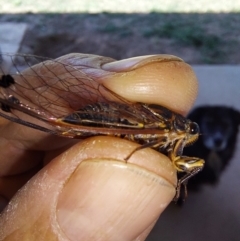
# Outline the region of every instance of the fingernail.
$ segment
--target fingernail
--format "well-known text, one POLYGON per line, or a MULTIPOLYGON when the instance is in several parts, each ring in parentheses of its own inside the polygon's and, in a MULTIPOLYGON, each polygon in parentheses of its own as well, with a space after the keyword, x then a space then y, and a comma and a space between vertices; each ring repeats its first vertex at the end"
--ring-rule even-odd
POLYGON ((59 197, 57 208, 57 217, 59 225, 65 235, 71 240, 117 240, 121 237, 125 240, 131 240, 138 235, 140 228, 144 230, 155 220, 157 219, 160 212, 168 205, 175 193, 175 189, 172 184, 157 175, 135 165, 113 160, 92 159, 87 161, 82 162, 70 178, 63 189, 59 197))
POLYGON ((145 65, 152 62, 159 62, 178 61, 183 61, 183 60, 175 56, 171 55, 160 54, 158 55, 151 55, 135 57, 113 62, 107 63, 102 65, 102 69, 106 70, 107 71, 119 72, 128 70, 138 68, 141 66, 145 65))

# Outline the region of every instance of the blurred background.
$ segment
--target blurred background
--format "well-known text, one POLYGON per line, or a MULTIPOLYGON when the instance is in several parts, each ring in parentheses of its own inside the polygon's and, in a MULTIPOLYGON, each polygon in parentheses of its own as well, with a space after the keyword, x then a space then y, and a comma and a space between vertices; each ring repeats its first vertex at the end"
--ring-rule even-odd
POLYGON ((107 0, 100 1, 76 0, 61 1, 19 0, 5 1, 1 0, 0 5, 0 22, 27 23, 27 29, 21 47, 20 52, 35 54, 40 56, 55 57, 71 52, 92 53, 112 57, 118 59, 139 55, 162 53, 170 53, 179 56, 191 64, 235 64, 240 63, 240 55, 237 50, 240 42, 240 32, 239 28, 240 18, 240 2, 220 0, 215 3, 204 0, 195 2, 184 0, 171 0, 167 1, 159 0, 143 1, 131 0, 117 0, 113 1, 107 0))
MULTIPOLYGON (((54 58, 73 52, 89 53, 107 56, 117 59, 121 59, 136 56, 162 53, 176 55, 180 57, 193 66, 199 80, 199 95, 194 108, 204 105, 210 108, 217 105, 221 108, 233 108, 238 113, 240 109, 240 5, 240 1, 224 0, 213 1, 201 0, 197 1, 177 0, 141 0, 104 0, 100 1, 94 0, 43 1, 37 0, 16 0, 6 1, 0 0, 0 48, 2 52, 18 52, 54 58)), ((218 118, 214 123, 210 124, 207 112, 201 113, 205 121, 199 120, 201 125, 206 125, 213 131, 212 127, 220 126, 215 132, 218 139, 214 145, 210 145, 200 139, 201 143, 196 143, 196 147, 209 163, 209 167, 218 177, 214 184, 207 182, 213 177, 207 173, 207 180, 196 190, 189 191, 189 197, 183 205, 170 204, 154 228, 147 240, 152 241, 159 240, 170 241, 189 241, 193 240, 232 241, 239 240, 240 234, 240 141, 239 137, 230 137, 230 131, 237 136, 240 118, 237 114, 236 119, 223 110, 221 116, 227 119, 222 126, 219 122, 222 118, 218 118), (228 144, 232 147, 230 155, 226 157, 227 147, 220 149, 219 139, 227 143, 234 139, 234 143, 228 144), (223 130, 230 130, 226 134, 223 130)), ((200 133, 213 139, 214 134, 206 133, 200 133)))

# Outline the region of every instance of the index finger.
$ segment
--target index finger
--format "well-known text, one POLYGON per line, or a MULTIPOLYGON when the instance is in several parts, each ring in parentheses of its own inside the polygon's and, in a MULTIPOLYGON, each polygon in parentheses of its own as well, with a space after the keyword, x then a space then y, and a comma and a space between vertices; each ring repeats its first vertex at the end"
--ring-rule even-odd
POLYGON ((116 71, 120 72, 103 83, 110 88, 110 89, 129 100, 152 104, 156 104, 161 105, 181 114, 186 114, 193 104, 197 96, 198 86, 196 75, 190 66, 181 59, 175 56, 167 55, 153 55, 151 56, 143 56, 119 61, 106 64, 102 66, 103 69, 116 71))

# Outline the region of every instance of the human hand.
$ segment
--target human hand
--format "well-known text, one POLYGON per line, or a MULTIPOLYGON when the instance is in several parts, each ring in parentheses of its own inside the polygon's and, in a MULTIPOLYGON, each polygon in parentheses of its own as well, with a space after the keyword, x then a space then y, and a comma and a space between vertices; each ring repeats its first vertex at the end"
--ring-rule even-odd
MULTIPOLYGON (((0 194, 9 201, 18 189, 21 189, 11 201, 0 217, 0 240, 126 240, 144 240, 151 230, 161 213, 171 201, 175 195, 176 177, 175 171, 168 157, 152 149, 143 149, 134 153, 126 164, 125 157, 139 145, 120 138, 100 136, 89 138, 83 141, 68 139, 49 135, 15 123, 1 120, 1 127, 0 148, 1 152, 0 163, 0 194), (21 187, 33 174, 34 176, 25 186, 21 187)), ((174 57, 161 56, 155 57, 143 57, 109 63, 102 66, 102 70, 113 72, 104 79, 103 84, 116 93, 131 101, 159 104, 179 113, 186 114, 192 105, 197 93, 197 84, 195 76, 188 65, 174 57)), ((67 57, 71 59, 72 54, 67 57)))

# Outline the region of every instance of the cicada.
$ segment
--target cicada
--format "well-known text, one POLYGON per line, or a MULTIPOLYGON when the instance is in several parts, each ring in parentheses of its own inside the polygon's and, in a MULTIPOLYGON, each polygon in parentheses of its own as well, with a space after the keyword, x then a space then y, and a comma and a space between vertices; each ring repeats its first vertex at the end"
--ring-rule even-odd
MULTIPOLYGON (((18 55, 4 54, 4 59, 9 58, 12 64, 12 71, 1 69, 0 84, 0 102, 1 106, 0 115, 8 120, 49 133, 70 138, 81 138, 99 135, 109 135, 124 138, 141 144, 142 145, 133 152, 143 148, 150 147, 168 155, 177 171, 185 174, 178 182, 175 199, 178 199, 182 184, 185 188, 185 196, 186 194, 186 186, 188 179, 200 171, 204 165, 204 160, 194 157, 182 156, 184 146, 191 144, 199 137, 199 128, 197 124, 179 114, 172 111, 162 106, 154 104, 134 103, 125 99, 109 89, 100 81, 95 81, 99 77, 96 71, 99 63, 115 61, 113 59, 92 55, 81 54, 74 58, 69 59, 63 57, 55 60, 35 56, 16 54, 18 55), (23 66, 28 67, 27 71, 22 69, 23 66), (95 66, 88 64, 95 62, 95 66), (95 77, 90 77, 89 72, 95 77)), ((131 152, 126 159, 127 160, 132 154, 131 152)))

